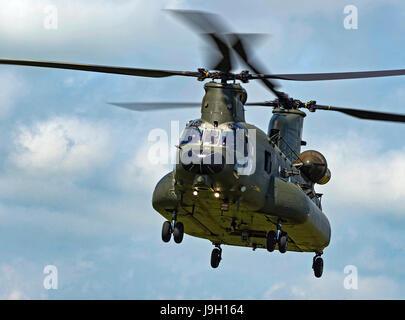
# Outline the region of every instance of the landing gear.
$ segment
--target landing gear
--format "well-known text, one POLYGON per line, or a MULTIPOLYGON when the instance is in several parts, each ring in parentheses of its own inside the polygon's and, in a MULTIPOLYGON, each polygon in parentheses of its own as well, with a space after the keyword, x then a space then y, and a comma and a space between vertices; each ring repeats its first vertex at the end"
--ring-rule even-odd
POLYGON ((267 249, 269 252, 273 252, 276 246, 277 243, 280 253, 284 253, 287 251, 288 245, 288 235, 286 232, 282 232, 281 229, 281 221, 279 220, 277 224, 277 233, 274 231, 270 231, 267 236, 267 249))
POLYGON ((173 210, 173 215, 172 222, 171 224, 168 220, 164 222, 162 228, 162 240, 165 242, 169 242, 171 238, 172 233, 173 235, 174 241, 178 244, 182 242, 184 235, 184 226, 182 222, 177 222, 177 212, 173 210))
POLYGON ((184 228, 183 223, 179 222, 176 222, 174 226, 173 235, 174 241, 179 244, 180 243, 182 242, 184 234, 184 228))
POLYGON ((279 235, 278 243, 279 245, 279 249, 280 253, 285 253, 287 251, 288 243, 288 234, 285 232, 281 232, 279 235))
POLYGON ((222 259, 222 249, 221 249, 218 244, 212 251, 211 256, 211 264, 212 268, 216 268, 218 267, 220 262, 222 259))
POLYGON ((267 249, 269 252, 273 252, 276 246, 277 242, 277 235, 275 231, 272 230, 268 232, 267 239, 267 249))
POLYGON ((315 257, 313 258, 313 262, 312 269, 313 267, 315 277, 319 278, 322 276, 323 270, 323 259, 321 258, 322 252, 318 253, 316 253, 315 257))
POLYGON ((171 238, 172 231, 172 227, 169 221, 165 221, 163 224, 162 229, 162 240, 165 242, 169 242, 171 238))

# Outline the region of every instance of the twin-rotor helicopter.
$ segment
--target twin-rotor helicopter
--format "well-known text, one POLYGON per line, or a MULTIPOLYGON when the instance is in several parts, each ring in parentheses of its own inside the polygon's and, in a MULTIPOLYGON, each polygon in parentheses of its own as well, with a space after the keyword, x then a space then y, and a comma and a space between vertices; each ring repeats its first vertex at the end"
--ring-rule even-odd
POLYGON ((169 242, 172 238, 177 244, 182 242, 184 233, 211 241, 214 246, 211 255, 211 266, 217 269, 222 259, 222 245, 264 248, 271 252, 277 249, 282 253, 289 251, 314 252, 312 267, 316 277, 321 277, 323 272, 323 251, 330 243, 331 229, 328 219, 322 211, 321 195, 314 190, 315 184, 326 184, 332 176, 324 155, 314 150, 301 151, 301 146, 307 145, 302 139, 303 121, 306 114, 300 109, 306 109, 313 113, 318 110, 337 111, 360 119, 405 122, 405 115, 322 105, 315 101, 301 102, 278 90, 273 80, 312 81, 349 79, 405 75, 405 69, 397 70, 331 73, 289 74, 264 74, 248 53, 246 40, 250 35, 230 33, 219 16, 197 11, 170 11, 201 33, 211 42, 213 48, 221 57, 212 64, 211 71, 201 68, 196 71, 177 71, 28 60, 0 59, 0 64, 66 69, 155 78, 178 76, 196 78, 200 81, 211 80, 204 85, 205 94, 201 103, 113 103, 118 106, 137 111, 201 106, 201 117, 188 122, 177 147, 179 161, 173 170, 163 177, 155 187, 152 202, 153 208, 165 218, 162 228, 162 241, 169 242), (245 122, 245 107, 261 106, 273 108, 267 132, 245 122), (247 102, 247 92, 239 83, 245 83, 258 79, 277 99, 261 102, 247 102), (232 73, 235 54, 248 68, 238 73, 232 73), (238 140, 242 148, 242 163, 238 157, 238 140))

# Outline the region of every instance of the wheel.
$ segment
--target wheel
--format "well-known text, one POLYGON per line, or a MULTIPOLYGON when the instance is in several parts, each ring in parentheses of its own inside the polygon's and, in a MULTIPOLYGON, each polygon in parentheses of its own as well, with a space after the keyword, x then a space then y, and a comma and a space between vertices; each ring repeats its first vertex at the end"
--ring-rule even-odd
POLYGON ((171 238, 172 229, 171 225, 169 221, 165 221, 163 224, 162 229, 162 240, 165 242, 169 242, 171 238))
POLYGON ((313 268, 315 277, 320 278, 322 276, 323 270, 323 259, 320 257, 316 257, 314 260, 313 264, 313 268))
POLYGON ((288 234, 284 232, 281 232, 278 243, 279 245, 279 249, 280 253, 285 253, 287 251, 288 243, 288 234))
POLYGON ((174 227, 173 234, 174 241, 177 243, 181 243, 183 239, 184 233, 184 226, 182 222, 176 222, 174 227))
POLYGON ((221 250, 219 248, 215 248, 212 250, 211 257, 211 264, 212 268, 216 268, 218 267, 221 260, 221 250))
POLYGON ((267 249, 269 252, 273 252, 276 246, 277 242, 277 235, 275 231, 270 231, 267 236, 267 249))

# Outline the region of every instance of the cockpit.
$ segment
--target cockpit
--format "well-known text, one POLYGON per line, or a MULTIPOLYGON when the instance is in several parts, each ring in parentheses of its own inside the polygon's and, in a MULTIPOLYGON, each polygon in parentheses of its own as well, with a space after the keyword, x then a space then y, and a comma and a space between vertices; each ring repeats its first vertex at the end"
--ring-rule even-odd
POLYGON ((217 146, 226 146, 228 142, 234 144, 236 140, 236 132, 239 128, 243 130, 243 136, 247 137, 247 129, 241 125, 236 123, 232 123, 222 127, 218 128, 211 128, 204 126, 199 120, 190 121, 190 123, 186 128, 181 136, 180 141, 180 146, 189 145, 217 146))
POLYGON ((179 145, 180 159, 184 169, 197 173, 212 173, 221 171, 225 164, 231 164, 237 170, 247 167, 249 163, 248 159, 249 151, 252 156, 254 152, 250 150, 254 147, 248 143, 248 130, 242 123, 228 123, 217 126, 198 120, 192 120, 187 126, 181 136, 179 145))

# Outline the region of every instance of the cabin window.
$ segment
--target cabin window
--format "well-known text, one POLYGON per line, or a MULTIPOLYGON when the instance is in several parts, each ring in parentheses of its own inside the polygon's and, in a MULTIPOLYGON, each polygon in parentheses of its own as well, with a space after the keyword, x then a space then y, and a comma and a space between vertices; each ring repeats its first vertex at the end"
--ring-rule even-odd
POLYGON ((265 151, 264 168, 264 169, 269 175, 271 172, 272 163, 271 160, 271 153, 267 151, 265 151))

